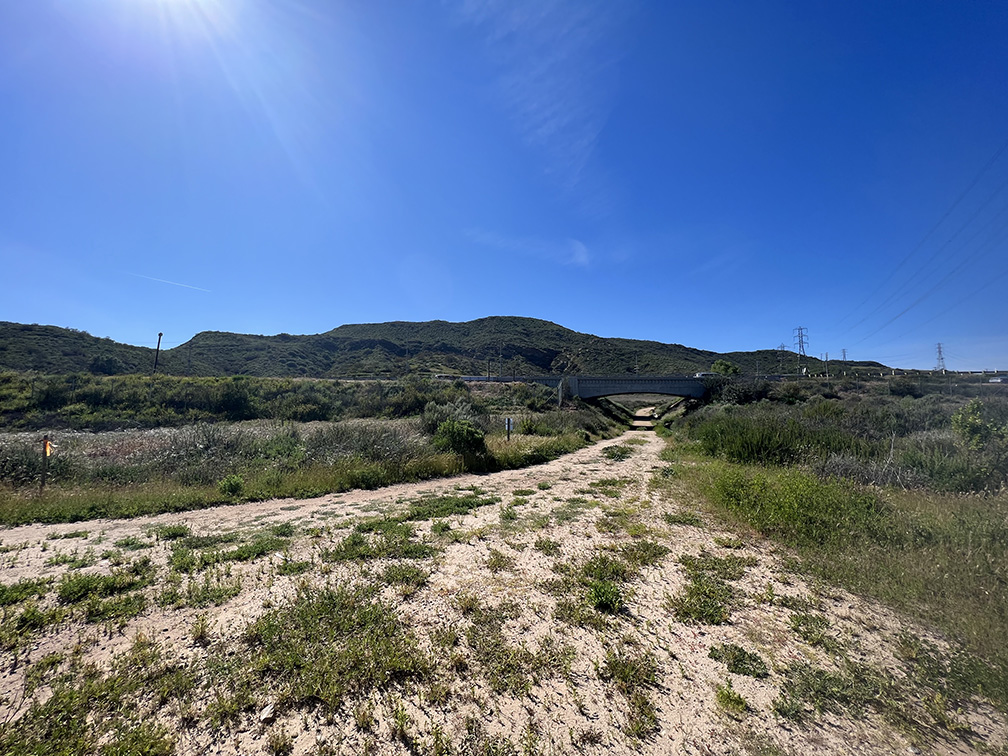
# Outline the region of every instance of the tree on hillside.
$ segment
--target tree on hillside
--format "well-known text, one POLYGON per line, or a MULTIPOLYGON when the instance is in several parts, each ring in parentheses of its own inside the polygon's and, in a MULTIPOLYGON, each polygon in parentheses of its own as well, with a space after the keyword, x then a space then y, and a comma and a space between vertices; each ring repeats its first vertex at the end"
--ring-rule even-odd
POLYGON ((712 364, 711 371, 718 374, 728 376, 741 374, 741 368, 737 365, 725 359, 718 359, 712 364))

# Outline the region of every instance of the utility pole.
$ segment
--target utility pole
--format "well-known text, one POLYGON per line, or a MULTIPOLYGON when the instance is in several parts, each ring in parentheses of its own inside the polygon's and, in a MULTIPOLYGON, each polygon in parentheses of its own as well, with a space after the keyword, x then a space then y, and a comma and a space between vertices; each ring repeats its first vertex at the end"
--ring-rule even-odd
POLYGON ((943 352, 943 344, 938 342, 936 346, 937 350, 937 361, 935 370, 945 371, 946 367, 943 352))
POLYGON ((164 333, 158 332, 158 339, 152 375, 156 373, 161 341, 164 333))

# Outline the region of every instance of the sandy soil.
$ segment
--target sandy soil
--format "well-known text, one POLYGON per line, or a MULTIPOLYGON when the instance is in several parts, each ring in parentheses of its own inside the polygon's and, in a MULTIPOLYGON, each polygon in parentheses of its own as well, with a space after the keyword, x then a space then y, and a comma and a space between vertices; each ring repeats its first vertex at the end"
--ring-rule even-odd
MULTIPOLYGON (((357 726, 351 704, 330 719, 313 712, 280 713, 276 719, 249 714, 236 728, 215 732, 197 728, 178 732, 179 754, 264 754, 269 734, 280 727, 293 738, 293 753, 408 753, 407 744, 394 736, 394 706, 407 711, 416 752, 430 753, 433 733, 439 729, 457 744, 463 742, 467 716, 480 724, 487 735, 508 738, 518 752, 688 754, 771 753, 820 754, 974 753, 966 743, 912 744, 895 726, 870 713, 857 717, 815 714, 800 727, 772 713, 785 667, 802 661, 833 670, 838 661, 796 636, 781 597, 805 598, 830 617, 830 633, 853 657, 900 674, 893 648, 896 636, 907 628, 927 638, 929 634, 884 608, 834 588, 811 584, 783 568, 784 553, 755 535, 727 533, 705 518, 703 526, 669 525, 662 515, 680 510, 690 502, 660 495, 648 485, 664 443, 651 432, 634 431, 535 468, 297 500, 277 500, 131 520, 11 528, 0 533, 4 547, 21 546, 0 554, 0 581, 9 584, 28 577, 60 577, 68 567, 52 563, 55 553, 100 553, 128 536, 149 541, 152 526, 185 523, 197 534, 252 530, 287 521, 298 525, 289 559, 315 559, 316 570, 293 578, 274 573, 282 554, 230 567, 243 584, 241 593, 226 603, 206 610, 214 643, 229 643, 266 608, 284 602, 298 581, 362 580, 382 569, 376 564, 331 567, 318 563, 319 551, 344 537, 358 518, 399 511, 418 496, 473 486, 502 500, 450 521, 452 532, 466 535, 424 564, 431 576, 417 592, 405 598, 390 586, 383 597, 396 603, 402 620, 433 650, 429 635, 439 628, 456 628, 463 637, 470 622, 457 607, 459 594, 476 595, 486 606, 515 601, 520 612, 504 626, 510 642, 535 650, 547 635, 575 648, 569 675, 540 679, 525 697, 495 693, 475 666, 449 679, 436 705, 425 690, 397 690, 373 695, 374 723, 367 731, 357 726), (598 551, 634 541, 627 529, 670 547, 668 555, 629 584, 625 611, 603 632, 558 621, 554 615, 558 599, 545 588, 560 563, 580 564, 598 551), (679 556, 703 551, 722 556, 739 553, 756 561, 734 585, 741 597, 726 625, 700 625, 677 622, 667 604, 688 582, 679 556), (656 709, 658 732, 639 740, 627 734, 629 703, 598 671, 608 651, 618 648, 649 652, 658 662, 658 684, 647 692, 656 709), (727 673, 725 665, 708 657, 711 646, 733 642, 758 653, 772 670, 765 680, 727 673), (728 681, 749 705, 746 713, 729 715, 717 704, 716 689, 728 681), (634 439, 628 459, 609 460, 603 448, 634 439), (513 566, 493 572, 487 563, 494 549, 513 560, 513 566), (544 537, 560 543, 560 553, 548 557, 533 544, 544 537), (626 481, 608 496, 592 485, 605 478, 626 481), (518 520, 503 523, 500 510, 524 490, 514 505, 518 520), (55 535, 87 530, 88 538, 54 539, 55 535)), ((197 609, 161 611, 151 599, 146 612, 117 631, 72 622, 41 638, 29 654, 32 660, 82 642, 92 660, 103 665, 129 647, 139 632, 158 641, 169 653, 196 658, 207 651, 190 640, 197 609)), ((0 677, 0 720, 16 717, 26 704, 18 698, 25 666, 23 657, 15 669, 9 658, 0 677)), ((1004 718, 985 707, 965 713, 981 740, 1001 748, 1007 736, 1004 718)), ((171 544, 156 542, 145 550, 164 577, 171 544)), ((421 537, 443 544, 422 521, 416 528, 421 537)), ((110 561, 100 559, 84 571, 109 572, 110 561)))

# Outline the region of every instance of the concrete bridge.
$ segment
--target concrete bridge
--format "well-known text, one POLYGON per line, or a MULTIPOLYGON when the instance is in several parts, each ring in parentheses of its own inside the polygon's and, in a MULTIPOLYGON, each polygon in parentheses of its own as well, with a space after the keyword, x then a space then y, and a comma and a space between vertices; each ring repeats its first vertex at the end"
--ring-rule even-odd
POLYGON ((637 394, 646 393, 698 398, 703 397, 707 388, 703 379, 694 377, 676 376, 647 376, 623 375, 621 376, 502 376, 461 376, 462 380, 501 382, 533 382, 555 388, 565 397, 591 398, 623 394, 637 394))

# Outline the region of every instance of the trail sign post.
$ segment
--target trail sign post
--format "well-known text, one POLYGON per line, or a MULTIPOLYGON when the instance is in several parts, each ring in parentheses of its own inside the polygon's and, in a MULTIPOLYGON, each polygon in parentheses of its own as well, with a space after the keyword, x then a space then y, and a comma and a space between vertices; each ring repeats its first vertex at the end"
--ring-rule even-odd
POLYGON ((513 419, 509 417, 505 419, 506 428, 507 434, 507 441, 510 441, 510 437, 513 427, 514 423, 513 419))
POLYGON ((48 463, 48 459, 52 452, 52 445, 47 434, 43 436, 42 445, 42 465, 40 483, 40 494, 43 490, 46 482, 48 463))

